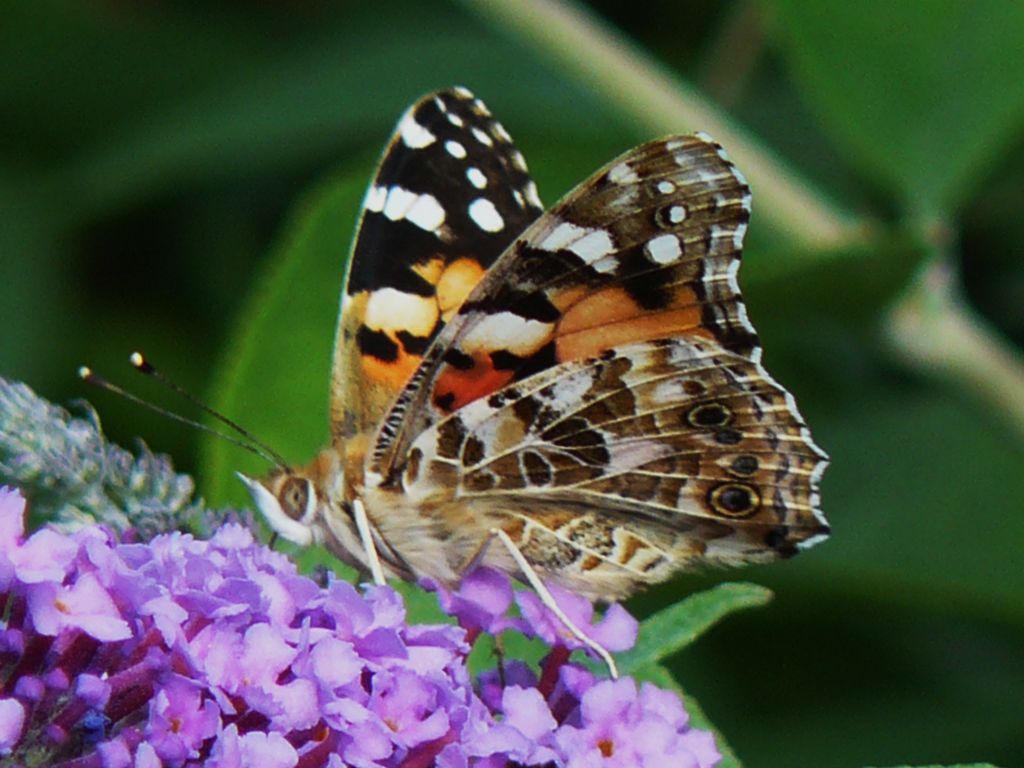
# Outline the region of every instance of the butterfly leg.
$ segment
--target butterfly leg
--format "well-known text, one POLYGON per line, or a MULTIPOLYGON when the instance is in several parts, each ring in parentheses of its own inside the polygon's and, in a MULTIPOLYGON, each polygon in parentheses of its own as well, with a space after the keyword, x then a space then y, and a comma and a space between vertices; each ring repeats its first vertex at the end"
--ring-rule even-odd
POLYGON ((384 585, 386 582, 375 544, 373 540, 365 507, 359 498, 352 501, 354 520, 356 524, 374 583, 379 586, 384 585))
POLYGON ((613 658, 608 650, 585 634, 560 608, 554 598, 532 566, 505 531, 499 528, 491 529, 490 534, 502 543, 518 566, 521 572, 543 603, 562 623, 569 632, 588 647, 597 653, 607 666, 612 679, 616 679, 618 675, 617 667, 613 658))

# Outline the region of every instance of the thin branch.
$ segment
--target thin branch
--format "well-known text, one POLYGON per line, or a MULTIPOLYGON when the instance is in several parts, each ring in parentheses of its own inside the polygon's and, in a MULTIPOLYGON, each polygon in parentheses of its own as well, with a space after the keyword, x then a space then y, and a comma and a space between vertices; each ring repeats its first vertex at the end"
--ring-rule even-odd
POLYGON ((792 240, 811 249, 834 249, 869 236, 869 224, 838 208, 737 125, 720 109, 606 24, 575 4, 550 0, 462 0, 467 7, 526 40, 589 83, 611 102, 657 133, 666 134, 698 130, 706 131, 723 144, 754 187, 759 200, 758 212, 792 240))
POLYGON ((932 375, 947 378, 983 399, 999 413, 1008 417, 1012 425, 1024 436, 1024 363, 1016 349, 975 313, 955 288, 954 274, 947 259, 937 258, 928 265, 889 312, 885 328, 888 338, 903 360, 932 375))

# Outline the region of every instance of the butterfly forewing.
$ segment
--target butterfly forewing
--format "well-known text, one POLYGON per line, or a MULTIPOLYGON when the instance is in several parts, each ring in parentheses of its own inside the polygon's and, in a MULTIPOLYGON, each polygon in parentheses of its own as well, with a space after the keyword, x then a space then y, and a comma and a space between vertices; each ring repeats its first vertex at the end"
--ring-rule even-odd
POLYGON ((332 432, 337 440, 373 431, 393 399, 409 379, 433 339, 498 256, 543 210, 521 154, 515 149, 507 132, 468 90, 457 88, 426 96, 410 108, 399 123, 366 196, 360 226, 350 259, 339 324, 332 385, 332 432))
POLYGON ((432 348, 385 421, 376 451, 383 474, 404 453, 410 440, 433 423, 474 400, 558 363, 589 357, 617 345, 684 334, 713 338, 728 350, 746 356, 756 353, 757 337, 747 318, 736 279, 742 241, 750 212, 750 193, 745 181, 717 145, 705 137, 689 136, 652 142, 628 152, 583 183, 533 225, 506 251, 468 298, 432 348))

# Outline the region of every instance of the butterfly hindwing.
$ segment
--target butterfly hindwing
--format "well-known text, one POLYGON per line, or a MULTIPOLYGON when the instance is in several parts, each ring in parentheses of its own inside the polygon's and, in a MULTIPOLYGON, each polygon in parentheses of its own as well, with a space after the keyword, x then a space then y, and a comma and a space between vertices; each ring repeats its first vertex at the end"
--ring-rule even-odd
POLYGON ((428 95, 412 106, 400 121, 365 198, 358 234, 351 254, 339 321, 331 391, 332 433, 337 441, 372 431, 418 365, 430 343, 497 257, 543 210, 521 154, 514 147, 507 132, 467 89, 456 88, 428 95))
POLYGON ((759 354, 758 342, 739 293, 737 274, 743 237, 750 214, 750 191, 745 181, 715 142, 699 134, 651 142, 626 153, 583 183, 535 223, 498 260, 437 339, 384 422, 375 451, 377 464, 384 475, 398 463, 414 437, 437 421, 473 401, 559 363, 590 357, 617 345, 681 335, 711 339, 730 352, 746 357, 759 354))
POLYGON ((725 349, 715 341, 698 337, 632 342, 589 358, 562 363, 465 406, 415 438, 401 477, 403 493, 418 499, 450 494, 449 505, 482 509, 513 538, 532 565, 573 590, 596 597, 629 594, 638 584, 660 581, 673 571, 696 561, 732 564, 787 556, 828 530, 818 509, 817 480, 825 464, 824 455, 814 444, 789 395, 754 362, 725 349))

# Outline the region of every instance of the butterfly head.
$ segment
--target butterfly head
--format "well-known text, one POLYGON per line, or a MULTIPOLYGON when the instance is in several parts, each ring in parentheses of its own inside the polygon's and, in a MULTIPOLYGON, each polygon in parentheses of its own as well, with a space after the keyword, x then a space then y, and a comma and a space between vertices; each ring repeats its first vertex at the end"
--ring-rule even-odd
POLYGON ((272 530, 283 538, 300 546, 323 545, 343 562, 363 572, 369 572, 366 551, 353 516, 351 505, 342 498, 343 473, 339 465, 337 452, 327 448, 307 467, 283 467, 258 480, 239 473, 239 477, 248 489, 256 507, 272 530))
POLYGON ((300 471, 283 468, 262 479, 253 479, 241 473, 237 474, 249 491, 255 505, 274 532, 291 542, 303 546, 308 546, 317 542, 318 512, 321 503, 317 485, 312 478, 300 471))

